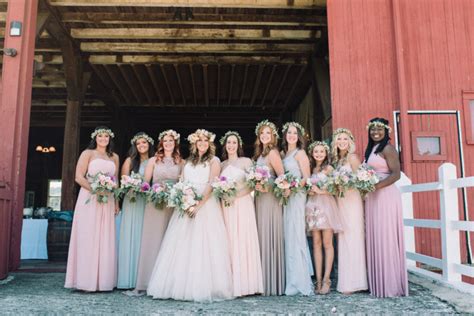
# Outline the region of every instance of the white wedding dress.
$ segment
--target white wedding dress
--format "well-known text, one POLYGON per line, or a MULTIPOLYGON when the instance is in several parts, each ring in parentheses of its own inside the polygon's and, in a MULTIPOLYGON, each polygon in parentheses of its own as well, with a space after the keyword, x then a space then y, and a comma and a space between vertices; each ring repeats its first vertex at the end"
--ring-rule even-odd
MULTIPOLYGON (((217 199, 212 195, 198 211, 193 219, 185 215, 180 217, 178 212, 174 212, 171 219, 158 255, 146 293, 154 298, 194 301, 212 301, 223 300, 232 298, 232 279, 230 255, 226 230, 224 223, 221 207, 217 199)), ((195 166, 188 162, 184 167, 183 180, 190 183, 196 188, 198 193, 202 193, 209 181, 210 163, 202 164, 195 166)))

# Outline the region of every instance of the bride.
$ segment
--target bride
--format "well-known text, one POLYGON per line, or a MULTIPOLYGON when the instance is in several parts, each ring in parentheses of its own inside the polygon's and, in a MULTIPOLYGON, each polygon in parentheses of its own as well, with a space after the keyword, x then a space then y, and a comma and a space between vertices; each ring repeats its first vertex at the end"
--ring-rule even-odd
POLYGON ((185 182, 192 184, 203 198, 188 214, 180 217, 179 212, 175 211, 171 219, 157 258, 148 287, 147 294, 153 298, 195 301, 212 301, 228 299, 232 298, 232 279, 230 257, 226 232, 221 209, 219 202, 212 194, 210 182, 220 174, 220 160, 215 156, 214 134, 204 129, 199 129, 187 137, 190 144, 190 155, 184 167, 181 179, 185 182))

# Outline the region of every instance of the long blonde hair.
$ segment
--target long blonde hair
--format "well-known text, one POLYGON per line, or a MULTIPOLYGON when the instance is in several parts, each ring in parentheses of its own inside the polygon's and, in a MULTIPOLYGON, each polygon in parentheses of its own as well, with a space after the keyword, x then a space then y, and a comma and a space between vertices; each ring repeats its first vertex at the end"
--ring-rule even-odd
POLYGON ((187 161, 191 162, 191 164, 195 166, 199 164, 204 164, 207 162, 211 161, 212 159, 215 155, 216 151, 216 147, 214 143, 210 139, 206 137, 209 143, 209 147, 205 154, 201 157, 200 158, 199 154, 196 143, 197 142, 191 143, 190 148, 190 155, 187 159, 187 161))
POLYGON ((343 128, 338 128, 333 134, 331 145, 331 154, 332 162, 334 166, 338 166, 344 164, 347 160, 347 156, 355 152, 356 148, 353 135, 350 130, 343 128), (340 156, 340 152, 336 144, 337 138, 340 134, 345 134, 348 136, 349 140, 349 146, 347 154, 343 157, 340 156))
POLYGON ((278 151, 278 139, 275 135, 273 130, 273 128, 267 125, 263 125, 258 128, 256 140, 254 144, 254 153, 253 160, 257 160, 260 156, 265 157, 269 154, 272 149, 277 149, 278 151), (272 131, 271 136, 271 141, 265 147, 264 145, 260 140, 260 135, 264 128, 268 128, 272 131))

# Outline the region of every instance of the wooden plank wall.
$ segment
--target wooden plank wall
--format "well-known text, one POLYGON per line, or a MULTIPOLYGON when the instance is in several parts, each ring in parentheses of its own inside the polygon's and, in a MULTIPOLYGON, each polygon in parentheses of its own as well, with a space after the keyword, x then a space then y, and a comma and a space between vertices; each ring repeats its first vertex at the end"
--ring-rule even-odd
MULTIPOLYGON (((399 104, 393 18, 393 1, 399 2, 406 77, 408 108, 414 110, 463 110, 462 90, 474 90, 474 2, 470 0, 357 0, 350 1, 328 0, 328 21, 333 127, 344 126, 354 131, 358 145, 358 153, 361 155, 367 141, 365 122, 371 117, 382 115, 392 120, 392 111, 399 108, 399 104)), ((474 176, 474 145, 469 145, 463 141, 466 172, 466 176, 474 176)), ((429 254, 439 253, 439 240, 431 240, 429 244, 423 244, 417 239, 417 249, 429 254)), ((468 196, 470 219, 474 220, 474 190, 470 189, 468 196)), ((424 181, 419 169, 415 181, 424 181)), ((468 113, 462 113, 462 124, 464 124, 464 116, 468 113)), ((474 239, 471 233, 471 239, 474 244, 474 239)))

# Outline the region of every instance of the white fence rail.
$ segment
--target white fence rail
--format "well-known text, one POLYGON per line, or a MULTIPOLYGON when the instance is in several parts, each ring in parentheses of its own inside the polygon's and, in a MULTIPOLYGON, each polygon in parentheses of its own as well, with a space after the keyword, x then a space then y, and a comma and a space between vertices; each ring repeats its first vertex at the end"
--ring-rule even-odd
POLYGON ((459 218, 458 188, 474 187, 474 177, 461 178, 457 178, 455 165, 449 163, 445 163, 438 168, 439 182, 435 182, 413 185, 410 179, 403 174, 397 185, 402 193, 402 197, 405 231, 405 242, 408 270, 437 280, 445 284, 466 292, 474 294, 474 285, 462 282, 461 275, 474 277, 474 267, 467 265, 461 263, 461 260, 459 231, 474 232, 474 221, 461 221, 459 218), (414 219, 413 212, 413 193, 418 192, 427 192, 430 191, 438 191, 440 195, 440 220, 424 219, 414 219), (415 252, 415 239, 414 228, 419 227, 440 229, 441 235, 442 259, 436 258, 415 252), (415 262, 420 262, 438 268, 442 270, 442 274, 433 273, 425 269, 418 268, 415 262))

